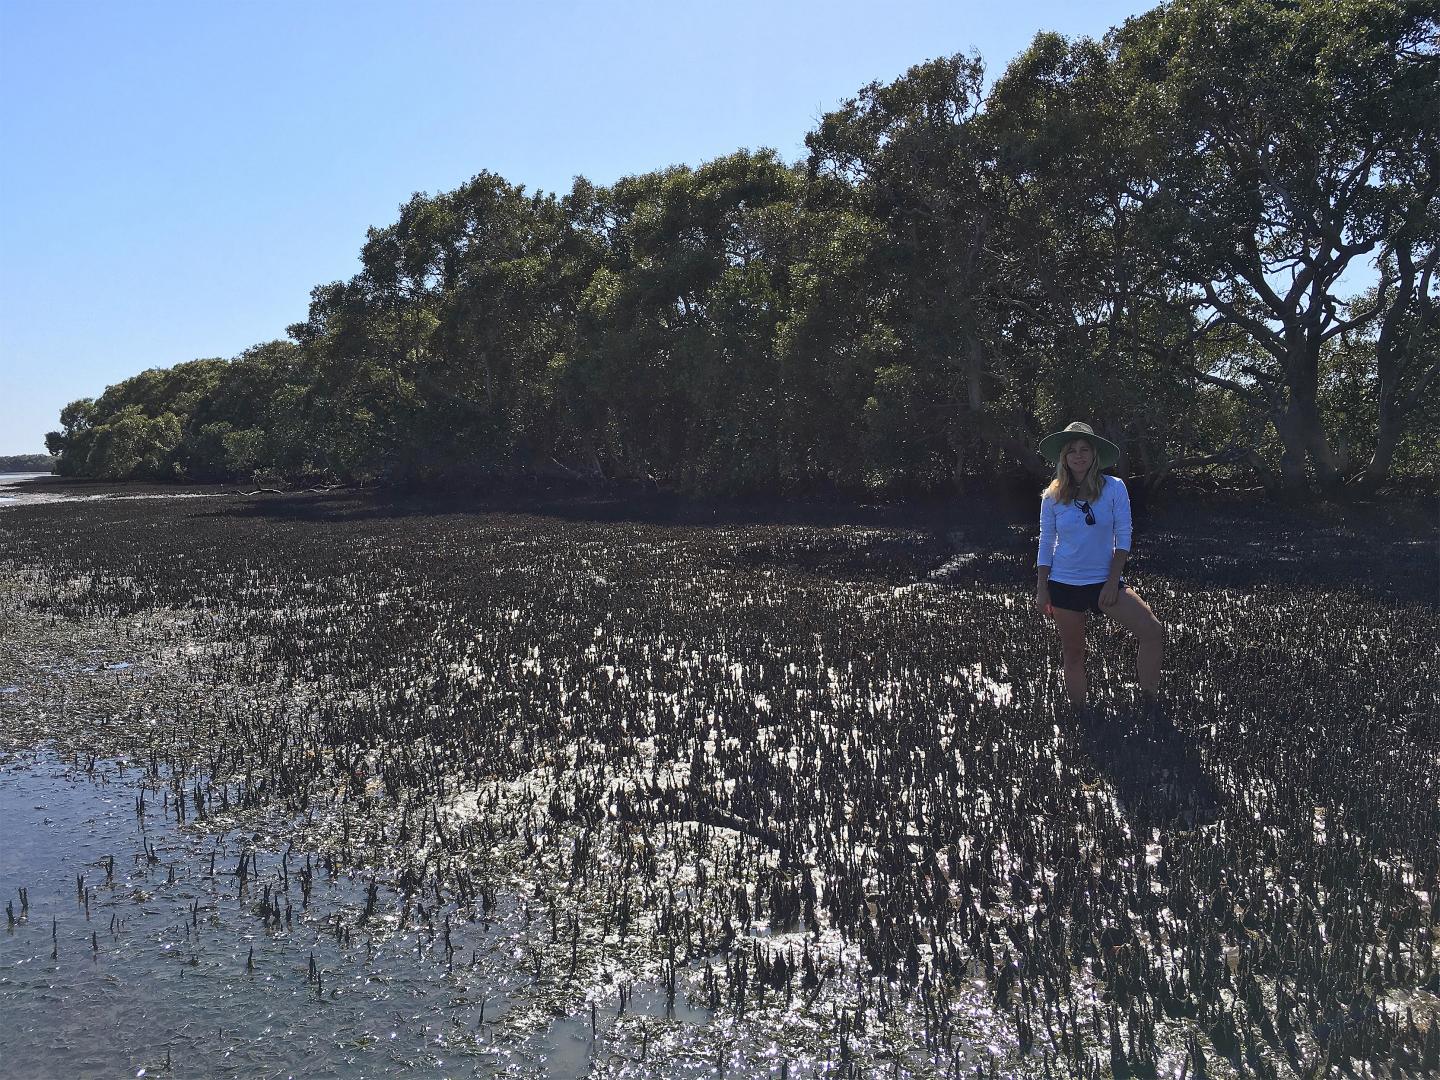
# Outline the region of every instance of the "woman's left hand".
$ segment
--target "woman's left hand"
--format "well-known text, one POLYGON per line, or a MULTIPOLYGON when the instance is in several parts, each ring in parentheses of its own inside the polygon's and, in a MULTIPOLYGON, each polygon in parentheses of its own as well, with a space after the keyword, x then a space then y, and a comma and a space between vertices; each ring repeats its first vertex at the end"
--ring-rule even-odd
POLYGON ((1108 608, 1114 605, 1118 599, 1119 586, 1118 582, 1107 581, 1101 589, 1098 599, 1099 606, 1103 608, 1108 608))

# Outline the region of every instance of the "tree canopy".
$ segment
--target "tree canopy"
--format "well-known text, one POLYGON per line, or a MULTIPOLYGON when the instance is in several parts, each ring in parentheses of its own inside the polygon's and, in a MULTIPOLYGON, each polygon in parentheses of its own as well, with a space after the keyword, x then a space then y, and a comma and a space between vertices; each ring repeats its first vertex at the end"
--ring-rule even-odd
POLYGON ((936 491, 999 474, 1039 475, 1038 439, 1073 419, 1086 419, 1123 448, 1122 471, 1147 482, 1185 471, 1285 492, 1374 490, 1434 479, 1433 449, 1440 430, 1436 263, 1440 228, 1440 7, 1392 0, 1173 0, 1092 41, 1042 34, 990 85, 980 57, 951 55, 919 64, 889 84, 871 83, 820 120, 796 163, 760 149, 595 186, 581 177, 566 195, 533 193, 485 171, 450 193, 412 196, 391 225, 369 230, 357 276, 315 288, 306 321, 231 360, 205 359, 142 373, 65 408, 47 444, 63 473, 103 477, 477 483, 495 477, 645 478, 689 491, 781 493, 813 489, 936 491))

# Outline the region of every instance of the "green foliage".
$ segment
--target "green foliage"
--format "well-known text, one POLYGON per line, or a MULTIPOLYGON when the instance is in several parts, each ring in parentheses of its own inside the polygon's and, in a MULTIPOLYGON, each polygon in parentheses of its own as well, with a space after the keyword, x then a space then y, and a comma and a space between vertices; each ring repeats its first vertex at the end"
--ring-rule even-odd
POLYGON ((797 165, 763 149, 626 178, 601 188, 580 177, 563 197, 531 192, 484 171, 450 193, 413 195, 392 224, 368 232, 357 276, 315 288, 306 321, 240 356, 144 372, 66 408, 47 443, 65 474, 215 480, 473 483, 504 477, 648 478, 693 491, 937 490, 1010 472, 1041 478, 1038 439, 1072 419, 1087 419, 1122 446, 1121 471, 1146 482, 1183 472, 1286 490, 1433 481, 1433 441, 1440 432, 1436 239, 1440 232, 1440 66, 1435 8, 1392 0, 1174 0, 1093 41, 1042 33, 987 90, 979 57, 947 56, 916 65, 894 82, 869 84, 818 122, 797 165), (1340 296, 1347 272, 1370 264, 1378 280, 1361 297, 1340 296))
POLYGON ((96 426, 85 467, 85 473, 102 479, 166 479, 175 476, 174 454, 182 439, 181 421, 173 412, 165 411, 155 416, 148 416, 140 404, 124 404, 103 423, 96 426))
MULTIPOLYGON (((1277 482, 1295 490, 1312 481, 1332 489, 1353 475, 1353 464, 1328 432, 1320 403, 1322 371, 1336 339, 1424 308, 1434 287, 1391 270, 1398 264, 1435 266, 1436 149, 1440 142, 1440 85, 1434 8, 1391 0, 1307 0, 1282 5, 1251 0, 1184 0, 1130 22, 1110 39, 1114 72, 1141 131, 1127 171, 1146 182, 1140 205, 1152 251, 1169 254, 1166 278, 1202 333, 1242 333, 1255 347, 1240 379, 1201 367, 1196 374, 1249 399, 1264 412, 1283 446, 1277 482), (1336 292, 1346 271, 1370 257, 1380 264, 1384 284, 1375 303, 1350 305, 1336 292), (1387 307, 1396 290, 1410 295, 1387 307)), ((1402 348, 1381 356, 1391 369, 1434 373, 1434 355, 1402 348)), ((1403 400, 1377 416, 1382 444, 1416 402, 1403 400)))

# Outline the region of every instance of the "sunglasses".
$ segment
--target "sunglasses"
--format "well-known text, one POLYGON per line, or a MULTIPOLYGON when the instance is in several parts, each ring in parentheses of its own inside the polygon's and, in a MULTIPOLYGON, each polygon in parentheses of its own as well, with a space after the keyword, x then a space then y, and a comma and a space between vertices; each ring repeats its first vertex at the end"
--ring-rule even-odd
POLYGON ((1087 525, 1096 525, 1096 519, 1091 507, 1087 502, 1080 500, 1075 500, 1075 506, 1084 512, 1085 516, 1085 521, 1087 525))

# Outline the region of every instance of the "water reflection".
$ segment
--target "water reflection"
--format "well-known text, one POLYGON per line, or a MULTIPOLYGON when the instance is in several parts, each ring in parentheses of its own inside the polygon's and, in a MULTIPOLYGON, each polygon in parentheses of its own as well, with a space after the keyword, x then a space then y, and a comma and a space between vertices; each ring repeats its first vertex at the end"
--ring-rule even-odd
POLYGON ((0 473, 0 508, 12 506, 61 501, 70 497, 58 494, 48 493, 28 492, 23 489, 26 482, 54 476, 47 473, 0 473))
POLYGON ((29 481, 43 479, 54 479, 54 473, 0 473, 0 508, 39 505, 63 502, 88 502, 107 500, 215 498, 229 493, 224 492, 167 491, 124 494, 117 492, 107 492, 86 494, 28 490, 25 484, 29 481))
POLYGON ((582 1075, 591 1046, 590 1024, 573 1019, 536 1038, 508 1019, 523 1012, 506 923, 447 922, 443 936, 435 911, 418 930, 353 930, 369 882, 326 873, 311 860, 307 904, 301 893, 305 854, 268 846, 253 834, 208 835, 176 828, 165 816, 162 795, 141 793, 136 772, 98 764, 88 781, 51 756, 34 756, 0 765, 0 808, 7 834, 0 856, 0 885, 10 910, 0 955, 0 1003, 8 1022, 0 1031, 0 1056, 8 1076, 106 1076, 147 1074, 339 1077, 393 1075, 408 1076, 582 1075))

